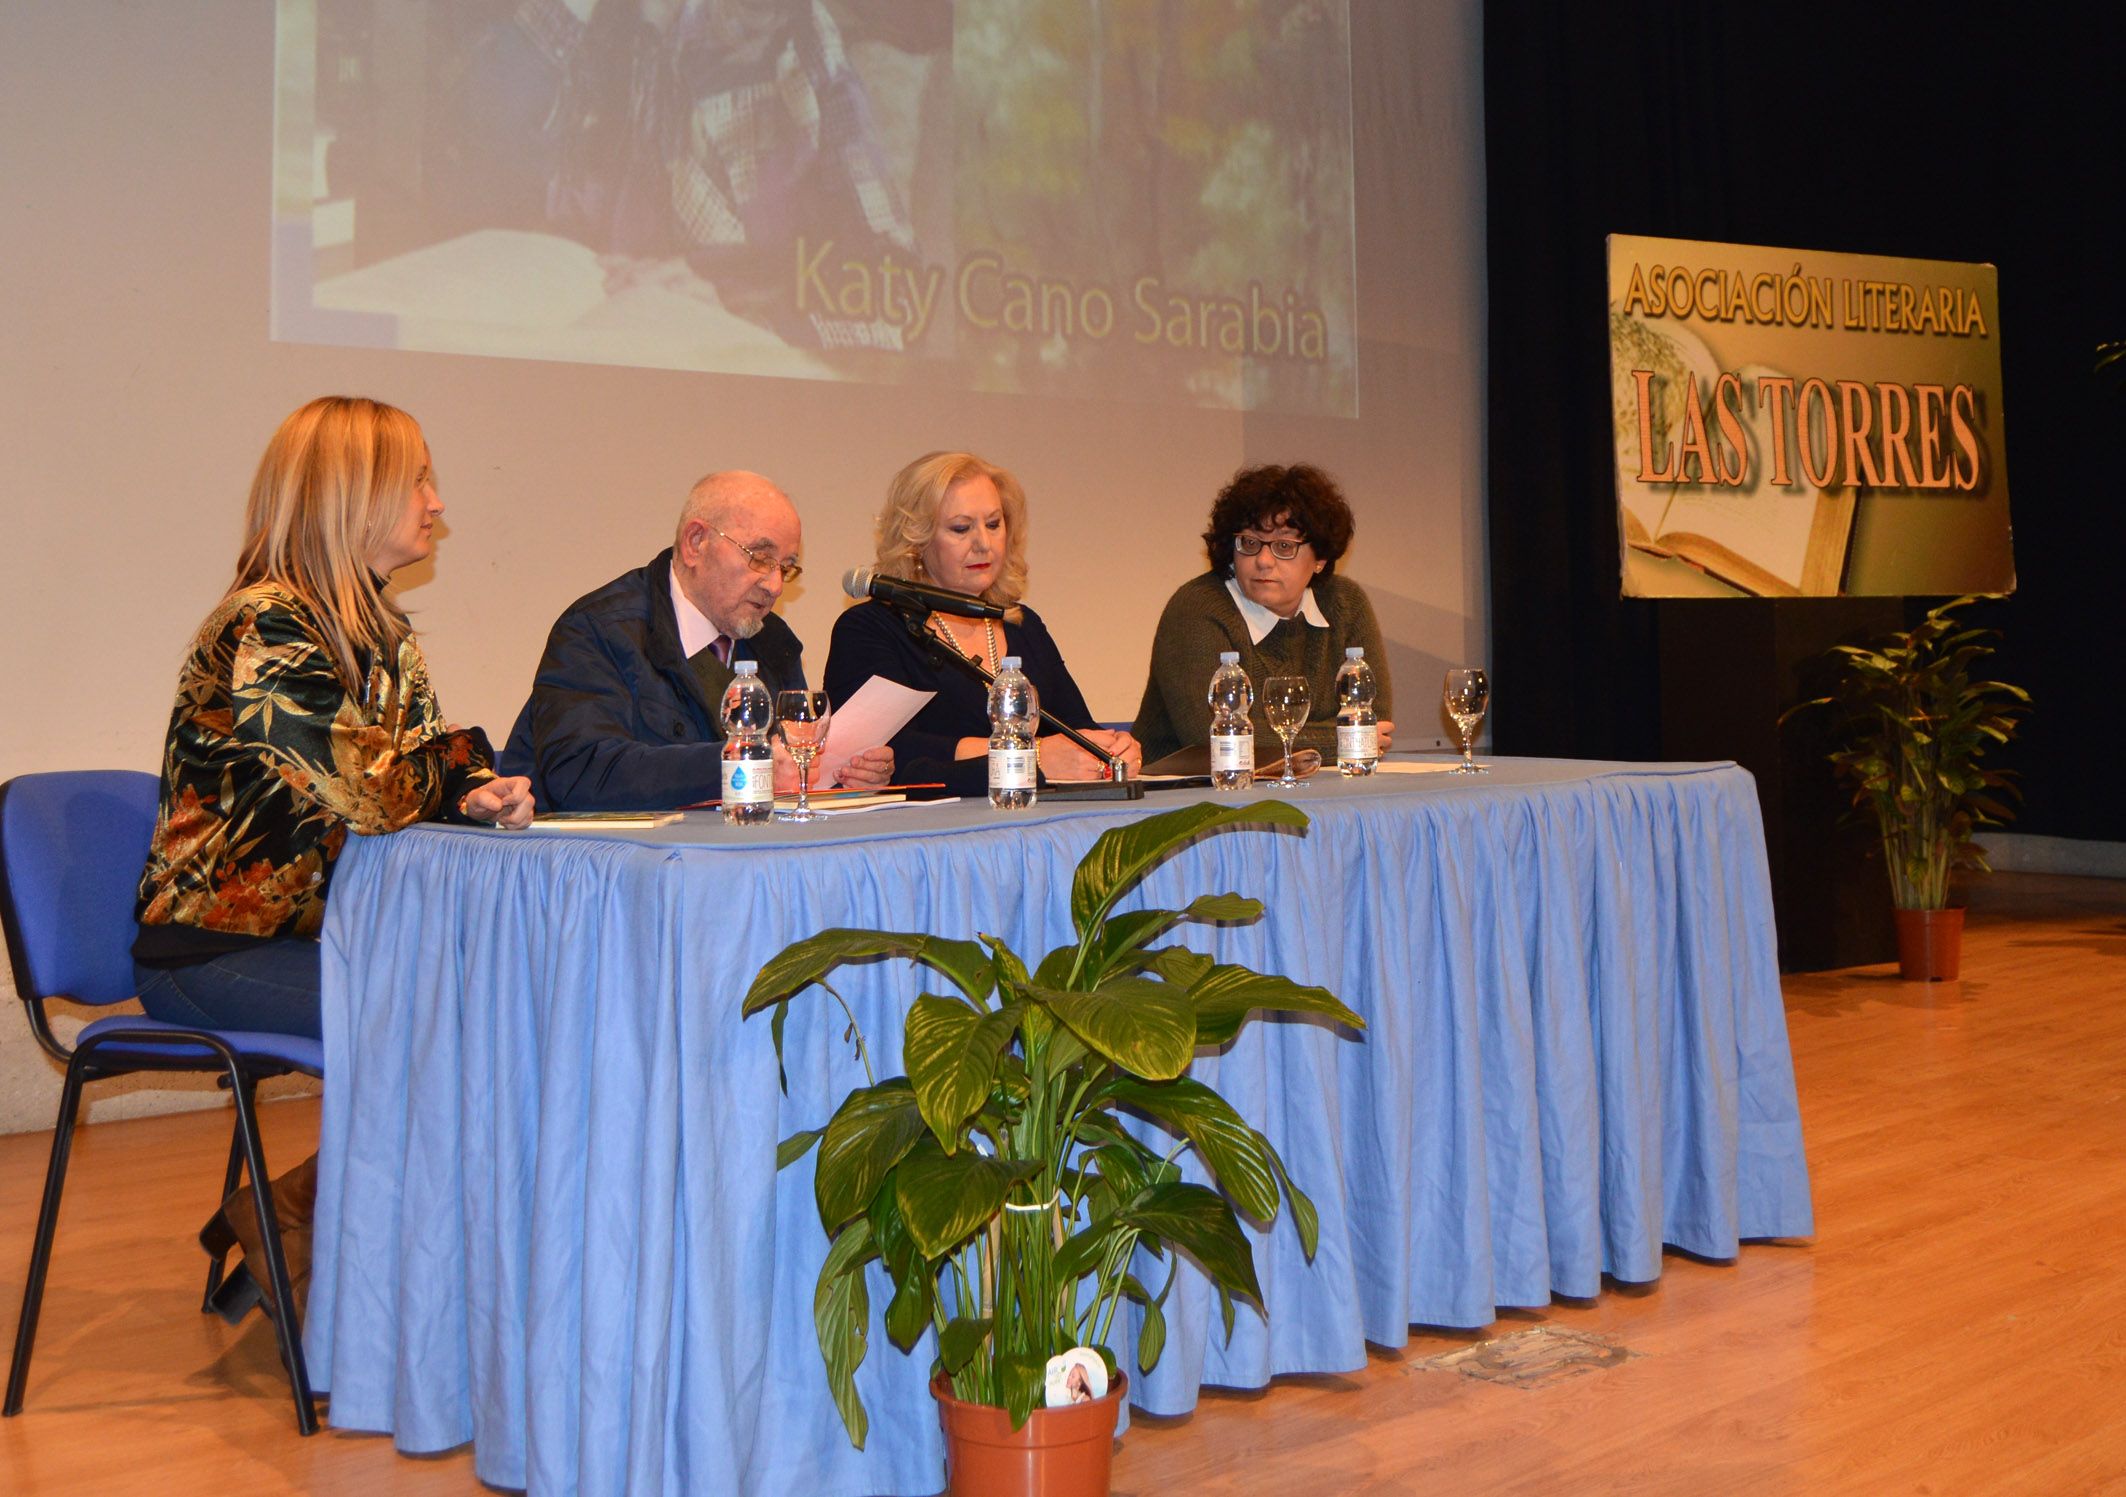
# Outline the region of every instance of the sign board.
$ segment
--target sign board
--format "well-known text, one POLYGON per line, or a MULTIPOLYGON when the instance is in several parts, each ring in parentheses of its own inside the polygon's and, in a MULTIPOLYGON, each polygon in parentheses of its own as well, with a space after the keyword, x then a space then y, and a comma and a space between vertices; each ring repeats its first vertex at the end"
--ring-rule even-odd
POLYGON ((2000 373, 1997 278, 1994 266, 1616 235, 1609 237, 1609 305, 1614 443, 1623 591, 1627 597, 2006 594, 2014 585, 2000 373))

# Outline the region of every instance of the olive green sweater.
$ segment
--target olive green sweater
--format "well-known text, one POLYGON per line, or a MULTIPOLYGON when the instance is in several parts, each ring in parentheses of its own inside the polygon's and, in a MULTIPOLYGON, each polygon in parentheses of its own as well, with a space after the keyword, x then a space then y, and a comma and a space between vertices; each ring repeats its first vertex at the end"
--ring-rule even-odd
MULTIPOLYGON (((1256 646, 1220 575, 1206 573, 1182 585, 1166 605, 1155 634, 1149 676, 1133 729, 1147 764, 1182 747, 1206 744, 1209 730, 1208 684, 1221 651, 1236 650, 1258 696, 1268 676, 1291 674, 1306 676, 1310 691, 1309 725, 1297 736, 1296 747, 1313 748, 1333 758, 1335 713, 1334 680, 1348 646, 1362 647, 1378 685, 1377 711, 1381 720, 1392 720, 1390 683, 1379 625, 1362 586, 1336 575, 1315 579, 1314 598, 1329 627, 1314 627, 1298 617, 1282 620, 1256 646)), ((1262 719, 1259 705, 1255 713, 1258 759, 1265 762, 1282 751, 1278 739, 1262 719)))

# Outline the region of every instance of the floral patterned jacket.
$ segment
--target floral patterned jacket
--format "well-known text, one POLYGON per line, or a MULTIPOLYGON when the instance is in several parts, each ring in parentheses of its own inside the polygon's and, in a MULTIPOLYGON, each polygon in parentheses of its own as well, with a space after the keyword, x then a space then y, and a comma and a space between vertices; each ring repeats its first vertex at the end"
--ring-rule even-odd
POLYGON ((258 584, 230 595, 203 623, 180 675, 164 758, 158 819, 140 889, 136 918, 144 925, 175 924, 243 936, 316 936, 331 870, 347 833, 381 834, 454 811, 463 793, 494 776, 483 735, 447 726, 440 716, 421 651, 409 637, 390 664, 372 664, 360 697, 351 695, 309 605, 276 584, 258 584))

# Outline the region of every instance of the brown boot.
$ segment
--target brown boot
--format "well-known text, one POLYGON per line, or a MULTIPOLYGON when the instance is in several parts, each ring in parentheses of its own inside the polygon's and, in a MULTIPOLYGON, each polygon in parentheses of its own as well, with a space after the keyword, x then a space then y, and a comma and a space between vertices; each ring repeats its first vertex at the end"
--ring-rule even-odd
MULTIPOLYGON (((240 1247, 245 1259, 215 1298, 225 1318, 239 1319, 254 1297, 271 1316, 277 1311, 258 1228, 254 1191, 248 1184, 233 1192, 199 1236, 208 1253, 218 1256, 232 1245, 240 1247)), ((284 1261, 299 1317, 305 1305, 311 1264, 312 1225, 316 1192, 317 1156, 313 1156, 273 1181, 271 1192, 284 1261)))

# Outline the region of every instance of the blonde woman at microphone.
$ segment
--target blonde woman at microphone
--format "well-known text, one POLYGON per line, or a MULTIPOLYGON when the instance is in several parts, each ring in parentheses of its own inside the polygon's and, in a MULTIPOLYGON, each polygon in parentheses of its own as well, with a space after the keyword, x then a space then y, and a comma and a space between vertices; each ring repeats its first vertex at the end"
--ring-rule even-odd
MULTIPOLYGON (((1133 774, 1141 767, 1141 752, 1130 733, 1100 729, 1052 637, 1035 611, 1021 603, 1027 584, 1027 505, 1023 488, 1010 472, 966 452, 936 452, 917 459, 894 476, 877 522, 876 575, 932 585, 1000 607, 1003 618, 973 618, 933 610, 921 624, 928 641, 914 635, 900 612, 881 601, 865 601, 843 612, 832 631, 824 685, 832 700, 844 701, 874 675, 936 694, 890 744, 905 782, 943 781, 955 794, 978 795, 986 788, 989 729, 986 688, 937 656, 950 650, 994 673, 1005 656, 1018 656, 1045 710, 1125 762, 1133 774)), ((1101 761, 1059 733, 1038 737, 1040 772, 1050 780, 1095 780, 1106 772, 1101 761)))

